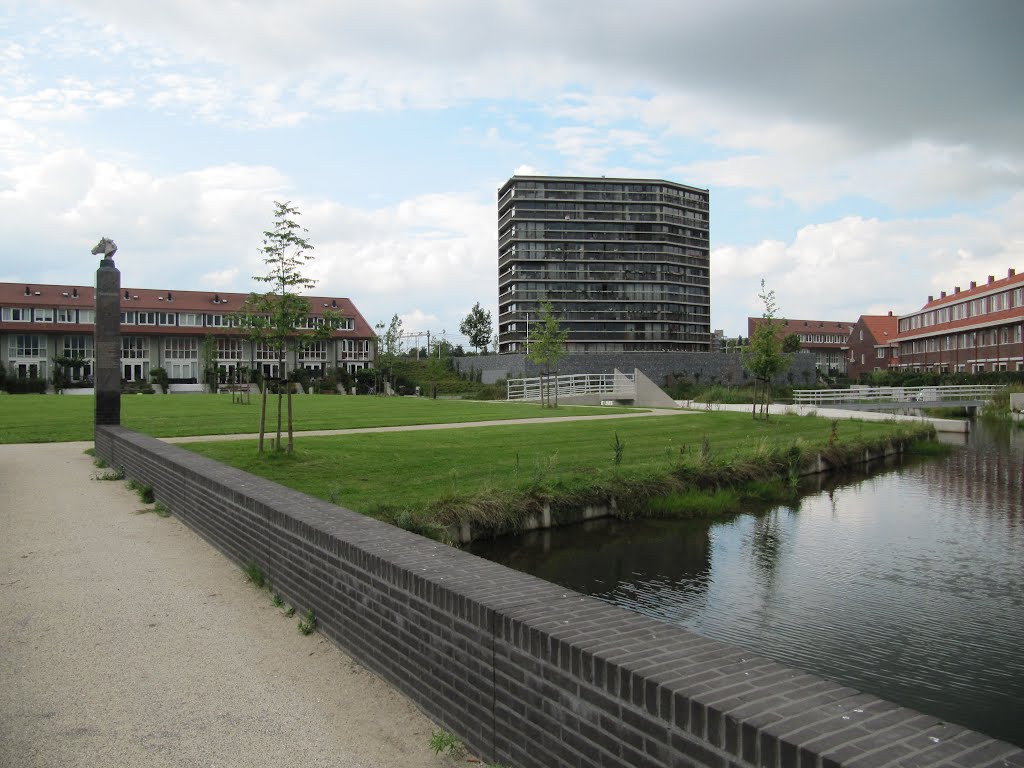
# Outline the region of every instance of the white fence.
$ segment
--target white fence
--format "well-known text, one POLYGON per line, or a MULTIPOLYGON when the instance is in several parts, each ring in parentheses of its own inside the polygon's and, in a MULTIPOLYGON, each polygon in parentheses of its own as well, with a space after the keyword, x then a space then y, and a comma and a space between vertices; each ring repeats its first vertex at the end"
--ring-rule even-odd
POLYGON ((822 405, 847 403, 866 404, 876 403, 953 402, 989 400, 1007 385, 958 385, 952 386, 892 387, 853 386, 848 389, 793 390, 793 404, 812 405, 822 405))
POLYGON ((542 392, 554 397, 556 390, 559 398, 593 394, 606 394, 618 397, 636 397, 636 386, 633 374, 614 373, 612 374, 579 374, 517 379, 511 379, 507 381, 508 400, 542 400, 542 392))

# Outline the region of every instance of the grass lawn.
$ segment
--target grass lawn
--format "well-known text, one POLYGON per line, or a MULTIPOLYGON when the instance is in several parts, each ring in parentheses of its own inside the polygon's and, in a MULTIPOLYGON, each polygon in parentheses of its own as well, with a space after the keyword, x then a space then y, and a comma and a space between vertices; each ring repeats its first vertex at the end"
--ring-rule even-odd
MULTIPOLYGON (((278 454, 257 455, 255 441, 192 443, 183 447, 320 498, 330 500, 357 511, 387 518, 382 508, 422 508, 437 500, 487 496, 539 487, 563 489, 593 485, 618 476, 651 477, 667 474, 683 461, 696 462, 707 435, 710 461, 723 463, 754 458, 771 446, 786 448, 798 441, 807 449, 826 446, 832 426, 828 419, 794 416, 773 417, 769 422, 753 421, 748 413, 690 413, 609 421, 579 421, 395 433, 378 433, 302 438, 293 456, 278 454), (624 445, 619 466, 614 466, 615 433, 624 445)), ((844 421, 838 424, 837 444, 875 442, 899 431, 895 423, 844 421)))
MULTIPOLYGON (((460 422, 593 414, 598 408, 560 407, 556 410, 542 409, 537 404, 362 396, 329 396, 303 395, 294 397, 294 427, 295 431, 460 422)), ((258 432, 260 407, 259 398, 254 396, 248 405, 233 404, 230 395, 180 394, 176 395, 132 395, 121 397, 122 424, 149 435, 159 437, 252 433, 258 432)), ((94 397, 81 395, 2 395, 0 399, 0 444, 91 440, 93 436, 94 397)), ((276 397, 268 401, 268 431, 274 428, 276 397)), ((601 413, 625 412, 632 409, 600 408, 601 413)))

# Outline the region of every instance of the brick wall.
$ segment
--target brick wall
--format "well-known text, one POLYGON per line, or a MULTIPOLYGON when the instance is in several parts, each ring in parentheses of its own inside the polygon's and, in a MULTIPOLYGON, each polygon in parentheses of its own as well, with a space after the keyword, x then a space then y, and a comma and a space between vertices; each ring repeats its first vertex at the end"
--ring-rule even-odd
POLYGON ((436 722, 458 734, 481 758, 522 768, 662 766, 804 768, 879 766, 901 759, 916 766, 1024 766, 1023 750, 784 666, 745 651, 627 611, 378 522, 118 426, 96 426, 96 454, 155 492, 174 514, 241 566, 256 561, 283 597, 300 611, 315 610, 320 630, 360 662, 394 684, 436 722))
MULTIPOLYGON (((592 353, 568 355, 559 362, 558 369, 560 374, 610 373, 616 368, 630 374, 636 367, 659 386, 665 386, 670 377, 680 378, 685 377, 700 383, 739 386, 751 384, 753 380, 743 366, 743 356, 738 354, 686 352, 639 352, 635 353, 592 353)), ((500 379, 538 376, 542 369, 520 354, 507 354, 452 358, 459 372, 482 371, 483 383, 493 383, 500 379)), ((798 354, 793 356, 790 368, 776 379, 779 384, 790 383, 798 387, 814 386, 816 381, 815 358, 813 354, 798 354)))

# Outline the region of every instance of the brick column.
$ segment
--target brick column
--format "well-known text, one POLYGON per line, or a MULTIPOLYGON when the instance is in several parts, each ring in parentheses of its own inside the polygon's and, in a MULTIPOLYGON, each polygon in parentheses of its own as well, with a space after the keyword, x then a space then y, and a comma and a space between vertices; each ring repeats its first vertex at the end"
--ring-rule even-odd
POLYGON ((120 273, 111 257, 101 259, 96 275, 95 353, 96 357, 95 384, 95 425, 120 425, 121 372, 120 367, 121 342, 120 337, 120 273))

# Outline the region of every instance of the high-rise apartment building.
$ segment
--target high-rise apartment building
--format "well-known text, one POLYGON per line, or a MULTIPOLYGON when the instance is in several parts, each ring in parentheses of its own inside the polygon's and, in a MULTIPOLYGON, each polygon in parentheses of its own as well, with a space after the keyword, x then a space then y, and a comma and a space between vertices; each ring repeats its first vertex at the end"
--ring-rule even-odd
POLYGON ((498 191, 499 352, 526 352, 530 324, 537 320, 542 301, 550 301, 563 326, 569 329, 568 352, 669 351, 710 351, 709 190, 658 180, 532 176, 514 176, 498 191))

